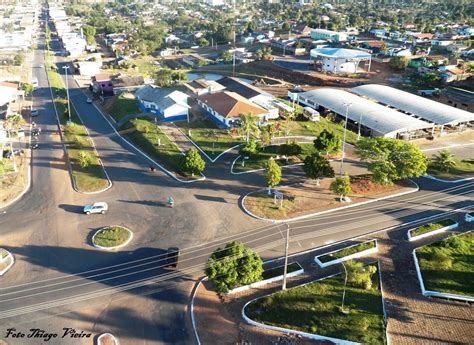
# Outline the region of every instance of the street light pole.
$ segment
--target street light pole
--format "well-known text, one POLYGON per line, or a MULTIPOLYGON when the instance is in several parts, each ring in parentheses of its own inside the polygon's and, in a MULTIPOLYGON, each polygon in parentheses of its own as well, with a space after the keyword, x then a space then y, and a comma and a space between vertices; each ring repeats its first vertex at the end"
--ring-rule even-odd
POLYGON ((289 232, 290 228, 289 224, 285 224, 287 225, 286 237, 285 252, 285 259, 284 268, 283 281, 282 290, 286 290, 287 271, 288 258, 289 240, 289 232))
POLYGON ((345 297, 347 281, 348 275, 347 270, 344 263, 345 262, 341 262, 342 265, 344 269, 345 273, 345 278, 343 292, 341 308, 341 312, 345 314, 344 307, 345 297))
POLYGON ((342 154, 340 166, 340 176, 342 176, 343 167, 343 163, 345 155, 345 151, 346 135, 347 130, 348 114, 349 109, 352 105, 352 103, 343 103, 343 107, 344 105, 346 107, 345 120, 344 132, 343 137, 342 150, 342 154))
POLYGON ((63 66, 64 71, 65 69, 66 83, 66 89, 67 97, 68 109, 69 121, 67 122, 71 123, 71 113, 70 104, 69 93, 68 84, 67 71, 69 70, 69 66, 65 65, 67 66, 63 66))
POLYGON ((357 140, 359 140, 361 135, 361 126, 362 116, 362 112, 361 112, 358 125, 358 135, 357 140))

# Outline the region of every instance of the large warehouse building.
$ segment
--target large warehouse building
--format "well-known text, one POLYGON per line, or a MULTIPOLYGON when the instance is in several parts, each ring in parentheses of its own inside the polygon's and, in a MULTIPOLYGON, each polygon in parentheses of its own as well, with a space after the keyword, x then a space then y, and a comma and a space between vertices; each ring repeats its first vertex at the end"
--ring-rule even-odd
POLYGON ((360 124, 360 129, 362 134, 368 136, 379 136, 395 138, 412 139, 429 136, 433 129, 433 124, 421 120, 354 94, 343 90, 337 89, 321 88, 297 94, 299 103, 311 107, 324 113, 329 111, 334 113, 338 118, 345 118, 347 110, 348 127, 357 132, 360 124))
POLYGON ((409 115, 423 120, 435 125, 436 128, 441 134, 445 132, 461 131, 467 127, 474 127, 474 113, 463 110, 419 96, 397 89, 388 86, 375 84, 369 84, 356 87, 351 90, 355 93, 375 101, 382 105, 391 107, 409 115))

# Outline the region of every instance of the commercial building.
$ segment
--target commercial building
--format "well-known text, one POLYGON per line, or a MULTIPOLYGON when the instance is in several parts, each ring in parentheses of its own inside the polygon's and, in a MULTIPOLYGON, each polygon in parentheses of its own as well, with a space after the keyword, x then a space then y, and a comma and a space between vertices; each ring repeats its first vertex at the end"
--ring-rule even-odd
POLYGON ((139 108, 143 111, 155 114, 162 120, 167 122, 187 120, 189 107, 187 103, 188 97, 189 96, 180 91, 158 87, 153 85, 146 85, 136 91, 135 95, 138 101, 139 108))
POLYGON ((356 87, 351 90, 359 95, 373 100, 384 106, 394 108, 412 117, 421 119, 430 123, 440 130, 440 135, 446 132, 463 130, 465 128, 474 125, 474 113, 444 104, 404 91, 383 85, 375 84, 369 84, 356 87))
POLYGON ((347 41, 348 37, 345 33, 328 30, 322 29, 315 29, 311 31, 310 37, 314 40, 329 40, 335 42, 343 42, 347 41))
POLYGON ((363 62, 368 66, 367 70, 370 71, 371 63, 371 54, 360 50, 336 48, 319 48, 310 50, 310 57, 314 64, 316 69, 318 69, 324 72, 335 73, 356 73, 360 72, 359 65, 363 62))
POLYGON ((298 101, 302 105, 311 107, 323 114, 334 113, 336 120, 344 120, 347 113, 348 124, 348 128, 357 132, 360 127, 361 135, 376 137, 380 136, 394 138, 411 139, 429 136, 434 125, 377 103, 344 90, 327 88, 322 88, 300 93, 296 93, 298 101))

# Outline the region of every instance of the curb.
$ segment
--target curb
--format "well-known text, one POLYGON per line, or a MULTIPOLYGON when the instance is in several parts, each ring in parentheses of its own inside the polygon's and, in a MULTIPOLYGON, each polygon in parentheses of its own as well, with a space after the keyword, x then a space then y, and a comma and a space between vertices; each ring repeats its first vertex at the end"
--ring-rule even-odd
POLYGON ((196 147, 211 163, 215 163, 221 156, 234 149, 242 145, 243 144, 239 144, 234 146, 227 149, 221 153, 215 158, 213 159, 209 156, 201 149, 199 145, 198 145, 187 135, 173 122, 172 124, 176 127, 178 131, 179 131, 196 147))
POLYGON ((197 323, 194 314, 194 301, 198 290, 203 281, 207 280, 208 278, 209 277, 205 276, 199 280, 197 284, 196 283, 193 290, 192 297, 190 303, 190 310, 191 320, 193 328, 193 332, 196 339, 197 345, 201 345, 200 339, 197 330, 197 323))
POLYGON ((165 168, 165 167, 158 163, 153 159, 137 147, 121 135, 119 133, 117 130, 107 118, 101 110, 93 103, 93 105, 96 109, 108 123, 118 137, 125 142, 130 146, 137 152, 143 156, 151 162, 160 168, 163 172, 177 181, 183 183, 193 183, 205 180, 206 178, 205 176, 201 174, 202 178, 195 180, 191 180, 189 181, 180 179, 173 173, 165 168))
MULTIPOLYGON (((391 195, 379 198, 361 202, 336 208, 318 212, 293 218, 278 220, 260 217, 252 213, 246 208, 244 204, 247 197, 251 194, 256 192, 251 192, 247 194, 241 199, 240 204, 245 213, 252 217, 256 219, 261 220, 267 221, 275 223, 282 223, 304 219, 320 215, 334 212, 358 206, 372 203, 396 197, 418 192, 420 189, 417 183, 411 180, 410 181, 415 184, 416 188, 412 190, 391 195)), ((262 189, 257 191, 263 191, 267 189, 262 189)))
POLYGON ((377 239, 370 239, 370 240, 345 247, 332 251, 318 255, 314 257, 314 262, 322 268, 341 263, 350 260, 370 255, 378 252, 378 244, 377 239), (375 242, 375 247, 364 250, 353 254, 347 255, 343 257, 325 262, 320 261, 319 259, 321 256, 325 256, 339 251, 360 245, 365 243, 369 243, 371 242, 375 242))
POLYGON ((130 243, 133 238, 133 232, 129 229, 123 226, 119 226, 122 228, 126 230, 130 233, 130 235, 129 239, 125 242, 117 246, 111 247, 105 247, 95 244, 94 241, 96 235, 103 230, 104 230, 111 227, 112 226, 108 226, 100 229, 95 232, 92 238, 92 244, 94 247, 99 249, 108 251, 118 249, 124 247, 130 243))
POLYGON ((474 180, 474 177, 470 177, 456 180, 447 180, 438 178, 428 174, 426 175, 423 176, 423 177, 434 180, 439 182, 448 183, 459 183, 474 180))
POLYGON ((5 249, 3 249, 7 254, 6 258, 8 258, 8 256, 11 260, 10 266, 9 264, 4 270, 0 271, 0 276, 2 276, 11 269, 15 262, 14 256, 10 252, 5 249))
POLYGON ((407 232, 408 241, 411 242, 415 241, 420 239, 429 237, 443 232, 458 228, 460 223, 456 222, 454 224, 447 226, 422 234, 414 236, 411 235, 411 231, 416 229, 417 228, 409 229, 407 232))

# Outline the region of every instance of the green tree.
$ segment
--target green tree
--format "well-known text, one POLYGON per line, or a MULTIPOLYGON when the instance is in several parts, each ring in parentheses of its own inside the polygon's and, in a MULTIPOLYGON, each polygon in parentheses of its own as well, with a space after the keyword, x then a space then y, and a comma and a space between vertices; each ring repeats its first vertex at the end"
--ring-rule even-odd
POLYGON ((257 29, 257 25, 255 21, 252 20, 247 23, 247 27, 246 31, 249 32, 253 32, 257 29))
POLYGON ((209 41, 204 37, 202 37, 198 39, 197 44, 201 47, 209 46, 209 41))
POLYGON ((88 45, 92 45, 96 43, 95 42, 96 28, 93 26, 87 25, 83 27, 83 33, 86 39, 88 45))
POLYGON ((350 184, 350 179, 348 175, 346 175, 341 177, 337 177, 335 181, 333 181, 330 185, 330 190, 335 194, 340 196, 341 201, 343 201, 345 197, 349 196, 352 192, 352 190, 350 184))
POLYGON ((163 68, 164 69, 160 69, 155 73, 154 78, 155 84, 162 87, 167 87, 171 85, 172 81, 173 71, 169 69, 163 68))
POLYGON ((324 129, 313 142, 315 149, 319 152, 325 152, 326 154, 333 153, 338 153, 341 149, 341 140, 339 136, 335 133, 324 129))
POLYGON ((363 160, 369 161, 368 169, 373 175, 374 181, 384 184, 391 184, 397 180, 422 176, 427 171, 427 158, 421 150, 414 144, 402 140, 389 138, 378 137, 376 138, 364 138, 357 142, 356 147, 356 155, 363 160))
POLYGON ((213 129, 207 129, 205 133, 206 137, 210 139, 212 142, 212 154, 214 154, 215 144, 219 140, 219 136, 217 130, 213 129))
POLYGON ((88 168, 92 163, 92 158, 89 152, 85 151, 80 151, 78 157, 79 163, 82 168, 88 168))
POLYGON ((406 69, 409 63, 409 61, 406 57, 402 56, 396 56, 391 58, 388 64, 392 69, 398 71, 402 71, 406 69))
POLYGON ((236 287, 243 285, 247 285, 262 279, 263 269, 263 262, 259 255, 250 249, 245 247, 241 242, 231 242, 226 245, 224 249, 218 248, 209 258, 207 263, 206 274, 216 287, 217 291, 222 292, 226 292, 236 287))
POLYGON ((454 156, 449 150, 445 149, 444 149, 439 152, 439 153, 434 155, 432 159, 432 164, 438 169, 442 171, 449 172, 449 170, 455 167, 456 165, 456 161, 454 160, 454 156))
POLYGON ((228 51, 226 50, 222 52, 221 56, 222 60, 226 63, 229 63, 233 61, 233 55, 228 51))
POLYGON ((280 145, 278 148, 278 153, 286 156, 286 162, 290 156, 296 156, 300 154, 301 154, 302 150, 301 145, 295 140, 291 141, 289 140, 284 144, 280 145))
POLYGON ((26 123, 26 122, 22 116, 18 114, 8 116, 5 120, 3 124, 6 129, 9 130, 17 131, 23 127, 26 123))
POLYGON ((202 173, 203 170, 204 172, 205 166, 205 162, 199 154, 195 148, 190 148, 183 157, 181 163, 181 170, 186 173, 190 174, 193 176, 202 173))
POLYGON ((268 193, 270 196, 271 192, 271 188, 276 186, 280 183, 282 175, 281 167, 272 159, 270 159, 266 162, 265 167, 265 171, 264 176, 268 186, 268 193))
POLYGON ((25 56, 23 52, 19 52, 14 56, 13 61, 14 65, 19 66, 21 66, 24 62, 25 56))
POLYGON ((246 144, 239 149, 239 152, 241 155, 248 156, 252 155, 256 153, 258 149, 258 143, 252 137, 246 144))
POLYGON ((334 177, 334 171, 329 162, 326 158, 318 154, 313 154, 308 156, 304 160, 303 170, 309 178, 317 180, 316 181, 318 187, 320 184, 320 179, 323 177, 334 177))
POLYGON ((347 271, 347 281, 357 287, 363 288, 369 291, 372 287, 372 278, 373 274, 377 271, 375 266, 371 265, 366 267, 362 262, 357 262, 350 260, 345 263, 347 271))
POLYGON ((262 147, 263 148, 264 148, 271 144, 271 142, 272 138, 269 126, 267 126, 260 131, 260 140, 262 147))
POLYGON ((29 83, 23 83, 21 86, 21 88, 25 93, 27 95, 32 93, 34 89, 33 85, 29 83))
POLYGON ((252 135, 258 135, 259 131, 260 131, 258 125, 257 126, 258 117, 254 115, 251 113, 241 113, 240 116, 241 123, 240 130, 241 132, 245 137, 246 142, 248 143, 252 135))

